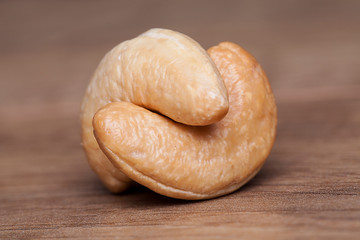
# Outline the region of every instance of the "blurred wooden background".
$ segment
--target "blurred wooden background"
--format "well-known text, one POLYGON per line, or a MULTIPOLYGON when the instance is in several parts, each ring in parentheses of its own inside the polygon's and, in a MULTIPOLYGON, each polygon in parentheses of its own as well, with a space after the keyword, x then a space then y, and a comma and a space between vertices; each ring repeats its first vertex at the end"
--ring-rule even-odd
POLYGON ((157 1, 136 0, 132 1, 0 1, 0 239, 48 238, 191 239, 356 239, 360 234, 360 16, 360 1, 245 1, 213 0, 157 1), (182 32, 195 39, 206 48, 225 40, 236 42, 253 54, 265 69, 272 85, 279 108, 278 137, 272 152, 261 172, 247 185, 233 194, 212 200, 191 202, 169 199, 142 188, 134 189, 119 195, 110 194, 100 183, 88 166, 80 145, 79 106, 90 77, 103 55, 119 42, 132 38, 152 27, 168 28, 182 32))

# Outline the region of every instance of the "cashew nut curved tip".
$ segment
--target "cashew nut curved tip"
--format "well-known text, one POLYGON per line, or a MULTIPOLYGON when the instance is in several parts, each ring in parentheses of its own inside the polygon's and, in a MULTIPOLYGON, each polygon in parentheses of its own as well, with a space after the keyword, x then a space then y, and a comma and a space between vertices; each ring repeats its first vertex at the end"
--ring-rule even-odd
POLYGON ((266 75, 255 59, 246 51, 234 43, 224 42, 206 51, 195 41, 180 33, 163 29, 152 29, 135 38, 124 42, 112 49, 101 61, 88 87, 82 103, 81 117, 83 146, 91 167, 111 192, 121 192, 135 182, 143 185, 158 193, 171 197, 183 199, 204 199, 216 197, 235 191, 256 175, 268 156, 275 140, 277 119, 277 111, 273 94, 266 75))

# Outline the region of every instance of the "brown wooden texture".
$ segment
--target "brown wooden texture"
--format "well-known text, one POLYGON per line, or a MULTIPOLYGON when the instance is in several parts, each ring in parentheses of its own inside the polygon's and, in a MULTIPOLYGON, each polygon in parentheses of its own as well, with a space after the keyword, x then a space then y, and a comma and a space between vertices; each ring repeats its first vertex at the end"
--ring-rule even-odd
POLYGON ((179 239, 359 239, 360 231, 360 1, 130 1, 0 1, 0 239, 62 238, 179 239), (87 84, 96 66, 104 54, 119 42, 133 37, 152 27, 169 28, 190 35, 206 48, 225 40, 236 42, 252 53, 263 66, 269 77, 278 103, 279 117, 277 140, 265 166, 253 180, 237 192, 220 198, 204 201, 182 201, 163 197, 144 188, 137 188, 115 196, 106 190, 89 168, 80 145, 79 106, 87 84))

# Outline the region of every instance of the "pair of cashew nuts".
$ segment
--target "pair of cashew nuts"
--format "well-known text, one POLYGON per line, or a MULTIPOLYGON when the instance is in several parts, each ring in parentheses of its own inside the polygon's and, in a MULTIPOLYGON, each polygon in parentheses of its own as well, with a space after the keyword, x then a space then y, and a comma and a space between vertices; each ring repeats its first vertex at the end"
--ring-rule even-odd
POLYGON ((163 29, 152 29, 135 38, 124 42, 112 49, 101 61, 88 87, 82 103, 81 119, 82 123, 82 141, 90 165, 108 189, 113 192, 121 192, 128 188, 134 181, 147 187, 160 194, 179 199, 208 199, 233 192, 250 180, 260 169, 270 152, 275 139, 277 119, 277 112, 274 97, 265 73, 255 59, 246 51, 234 43, 224 42, 205 51, 197 42, 180 33, 163 29))

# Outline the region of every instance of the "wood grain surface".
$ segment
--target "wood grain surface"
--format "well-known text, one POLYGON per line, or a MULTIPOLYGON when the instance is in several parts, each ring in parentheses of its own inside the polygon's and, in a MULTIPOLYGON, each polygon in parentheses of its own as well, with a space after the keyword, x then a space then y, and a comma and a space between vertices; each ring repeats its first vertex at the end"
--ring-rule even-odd
POLYGON ((120 239, 359 239, 360 231, 360 1, 144 1, 0 1, 0 239, 37 239, 41 238, 120 239), (276 96, 279 112, 278 134, 274 148, 262 170, 251 182, 233 194, 207 201, 184 201, 167 198, 140 187, 115 195, 108 192, 89 168, 80 144, 79 106, 90 77, 103 55, 119 42, 132 38, 152 27, 168 28, 182 32, 194 38, 206 48, 225 40, 236 42, 252 53, 262 65, 267 73, 276 96))

